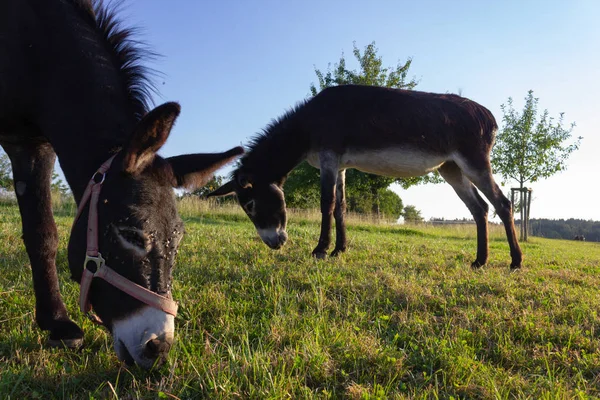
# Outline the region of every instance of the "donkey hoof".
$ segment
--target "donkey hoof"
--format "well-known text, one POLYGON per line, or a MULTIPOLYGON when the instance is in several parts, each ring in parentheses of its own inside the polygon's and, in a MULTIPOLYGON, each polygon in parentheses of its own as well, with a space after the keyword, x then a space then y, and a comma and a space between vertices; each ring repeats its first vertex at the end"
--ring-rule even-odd
POLYGON ((510 267, 510 271, 512 272, 515 271, 519 271, 521 269, 521 265, 519 264, 515 264, 511 263, 510 267))
POLYGON ((315 249, 312 253, 312 256, 316 258, 317 259, 322 260, 326 258, 327 256, 327 255, 326 251, 318 250, 315 249))
POLYGON ((339 249, 335 249, 331 252, 330 256, 332 257, 336 257, 340 255, 342 253, 346 251, 346 249, 345 248, 341 248, 339 249))
POLYGON ((479 269, 485 265, 485 264, 480 262, 476 260, 477 261, 472 262, 471 267, 473 269, 479 269))
POLYGON ((83 331, 73 322, 69 320, 63 320, 61 321, 55 321, 55 325, 53 328, 47 341, 48 346, 72 349, 77 349, 81 347, 83 343, 83 331))

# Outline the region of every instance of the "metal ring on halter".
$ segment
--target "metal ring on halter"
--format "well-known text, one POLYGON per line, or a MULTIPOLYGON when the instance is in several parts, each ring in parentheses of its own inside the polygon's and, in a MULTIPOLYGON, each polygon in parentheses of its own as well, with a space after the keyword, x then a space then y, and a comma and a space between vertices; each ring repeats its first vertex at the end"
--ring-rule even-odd
POLYGON ((92 180, 97 184, 101 184, 105 181, 106 173, 104 172, 96 171, 92 177, 92 180), (100 174, 101 174, 101 178, 99 182, 97 179, 97 176, 100 174))

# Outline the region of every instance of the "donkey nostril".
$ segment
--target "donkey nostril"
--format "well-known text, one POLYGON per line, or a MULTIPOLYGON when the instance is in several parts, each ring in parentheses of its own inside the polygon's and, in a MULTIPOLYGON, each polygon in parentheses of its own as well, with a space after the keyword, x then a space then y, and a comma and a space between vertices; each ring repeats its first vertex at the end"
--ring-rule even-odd
POLYGON ((146 344, 144 350, 144 354, 147 358, 154 359, 158 358, 160 356, 166 356, 170 349, 171 345, 168 341, 164 341, 159 339, 150 339, 146 344))
POLYGON ((279 241, 281 245, 285 244, 288 238, 288 236, 286 232, 285 231, 281 231, 279 235, 279 241))

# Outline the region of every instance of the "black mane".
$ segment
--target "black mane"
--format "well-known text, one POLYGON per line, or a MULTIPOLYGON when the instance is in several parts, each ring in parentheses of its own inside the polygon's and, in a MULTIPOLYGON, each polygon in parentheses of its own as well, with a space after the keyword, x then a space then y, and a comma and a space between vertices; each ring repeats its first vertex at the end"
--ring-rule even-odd
MULTIPOLYGON (((299 163, 307 150, 307 146, 308 136, 302 132, 302 127, 299 123, 298 113, 303 109, 308 99, 297 104, 279 117, 271 121, 262 131, 251 138, 246 148, 246 155, 240 159, 239 164, 241 167, 245 167, 251 170, 263 170, 268 169, 275 175, 277 180, 284 176, 299 163), (281 149, 295 149, 296 151, 286 154, 286 158, 282 161, 280 158, 281 149)), ((232 171, 232 176, 234 175, 236 171, 232 171)))
POLYGON ((285 128, 291 121, 296 112, 306 104, 306 101, 299 103, 292 108, 287 110, 284 114, 277 118, 272 119, 270 122, 262 131, 251 138, 247 147, 247 155, 242 160, 247 158, 256 148, 262 146, 263 143, 271 138, 278 131, 285 128))
POLYGON ((152 105, 151 94, 157 92, 156 86, 152 83, 151 76, 157 72, 141 64, 145 61, 156 58, 157 54, 149 50, 144 43, 132 37, 138 32, 135 27, 123 27, 122 23, 116 16, 121 2, 113 6, 105 6, 103 0, 70 0, 73 5, 81 12, 83 17, 96 31, 103 38, 112 57, 112 61, 116 67, 127 91, 128 97, 133 106, 135 115, 138 120, 147 113, 152 105))

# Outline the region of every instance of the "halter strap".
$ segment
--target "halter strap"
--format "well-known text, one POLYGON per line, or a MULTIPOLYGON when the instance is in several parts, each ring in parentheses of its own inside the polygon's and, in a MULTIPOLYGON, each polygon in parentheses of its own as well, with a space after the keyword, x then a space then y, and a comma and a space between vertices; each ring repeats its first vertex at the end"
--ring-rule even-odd
POLYGON ((89 301, 89 293, 92 281, 95 277, 103 279, 115 287, 149 306, 159 309, 173 316, 177 316, 178 305, 175 301, 151 291, 133 282, 119 274, 107 266, 98 248, 98 203, 100 192, 108 170, 117 154, 115 154, 100 166, 91 178, 80 202, 73 226, 81 215, 88 201, 90 202, 88 214, 87 239, 87 248, 80 288, 79 304, 81 311, 87 315, 93 322, 101 324, 101 319, 91 312, 92 307, 89 301))

